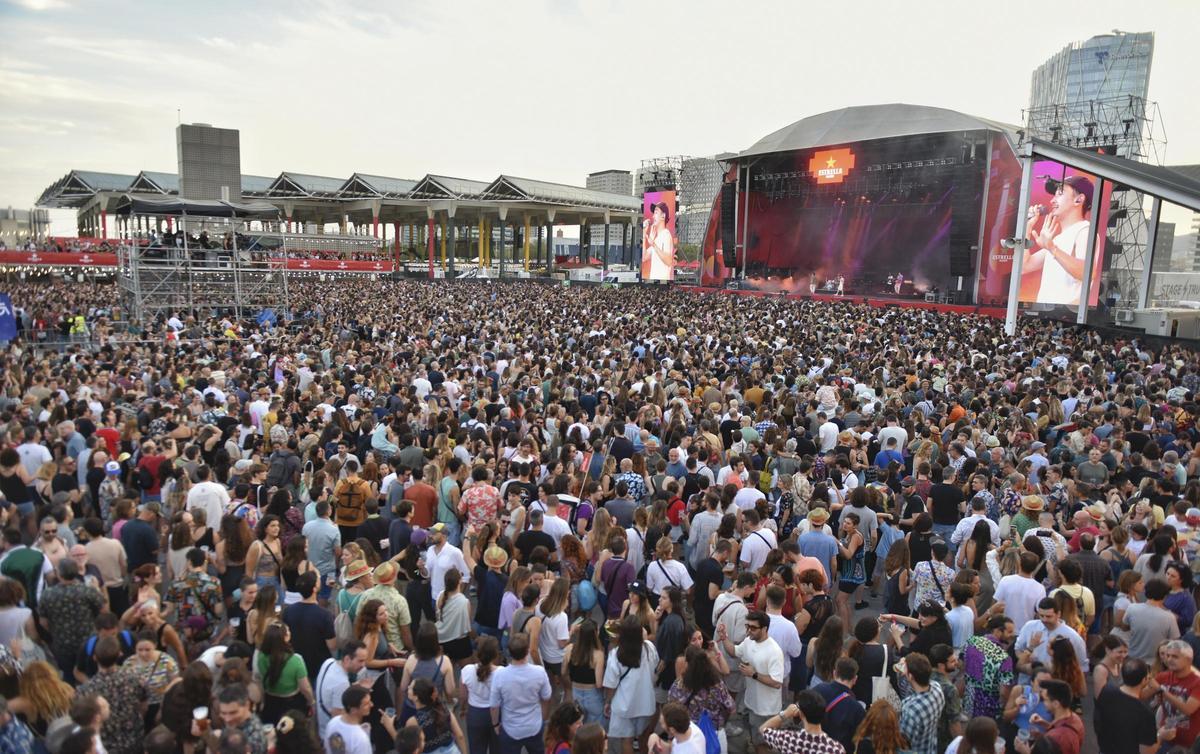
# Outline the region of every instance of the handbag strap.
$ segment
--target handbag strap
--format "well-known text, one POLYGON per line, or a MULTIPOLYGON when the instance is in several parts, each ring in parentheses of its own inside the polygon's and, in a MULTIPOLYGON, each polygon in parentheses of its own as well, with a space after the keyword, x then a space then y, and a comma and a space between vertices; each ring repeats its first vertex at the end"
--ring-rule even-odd
POLYGON ((850 696, 850 692, 842 692, 825 707, 826 715, 830 712, 843 701, 850 696))

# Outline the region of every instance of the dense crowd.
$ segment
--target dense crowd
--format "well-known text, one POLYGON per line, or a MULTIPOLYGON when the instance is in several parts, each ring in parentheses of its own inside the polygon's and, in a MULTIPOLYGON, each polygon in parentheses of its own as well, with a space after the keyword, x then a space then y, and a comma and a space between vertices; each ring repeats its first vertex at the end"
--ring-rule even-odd
POLYGON ((1190 348, 1103 339, 1094 331, 1029 319, 1011 339, 997 320, 924 311, 651 289, 560 288, 533 283, 296 282, 278 325, 234 321, 218 312, 172 312, 119 333, 108 324, 115 288, 27 282, 9 290, 27 317, 67 315, 106 335, 51 350, 22 337, 0 350, 0 752, 178 752, 474 754, 724 754, 730 750, 800 754, 1080 754, 1093 728, 1103 754, 1190 750, 1200 734, 1200 642, 1193 579, 1200 536, 1200 449, 1195 422, 1200 361, 1190 348))

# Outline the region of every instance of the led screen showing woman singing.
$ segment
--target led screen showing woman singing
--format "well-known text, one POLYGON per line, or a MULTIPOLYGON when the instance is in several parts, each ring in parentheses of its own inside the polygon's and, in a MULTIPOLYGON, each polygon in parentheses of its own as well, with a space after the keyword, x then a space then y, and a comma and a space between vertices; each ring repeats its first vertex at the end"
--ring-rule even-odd
POLYGON ((645 192, 643 199, 643 224, 641 276, 642 280, 670 281, 674 278, 676 258, 675 211, 675 191, 670 191, 645 192))

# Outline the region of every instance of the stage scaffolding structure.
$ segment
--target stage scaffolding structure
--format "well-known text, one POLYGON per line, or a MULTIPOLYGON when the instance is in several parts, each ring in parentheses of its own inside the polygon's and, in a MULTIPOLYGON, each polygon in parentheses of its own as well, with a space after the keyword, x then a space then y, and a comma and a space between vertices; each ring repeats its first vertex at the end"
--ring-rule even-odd
MULTIPOLYGON (((1165 160, 1166 137, 1157 103, 1131 94, 1076 103, 1048 105, 1024 111, 1025 127, 1019 134, 1022 140, 1037 138, 1067 146, 1114 155, 1135 161, 1162 166, 1165 160)), ((1149 225, 1142 193, 1118 184, 1114 188, 1107 212, 1104 267, 1107 271, 1101 290, 1101 300, 1109 299, 1114 308, 1137 308, 1149 246, 1149 225)))
POLYGON ((176 216, 180 230, 177 244, 165 245, 151 234, 128 230, 140 226, 153 227, 161 218, 146 216, 151 222, 138 224, 140 213, 132 213, 121 224, 117 277, 120 298, 131 319, 145 326, 149 321, 173 315, 205 317, 218 314, 240 318, 257 316, 263 309, 274 309, 281 314, 289 306, 286 243, 272 249, 258 243, 263 234, 250 236, 243 233, 247 224, 242 218, 193 216, 183 213, 176 216), (196 243, 202 231, 218 241, 207 248, 196 243), (223 242, 227 237, 230 242, 227 249, 223 242))

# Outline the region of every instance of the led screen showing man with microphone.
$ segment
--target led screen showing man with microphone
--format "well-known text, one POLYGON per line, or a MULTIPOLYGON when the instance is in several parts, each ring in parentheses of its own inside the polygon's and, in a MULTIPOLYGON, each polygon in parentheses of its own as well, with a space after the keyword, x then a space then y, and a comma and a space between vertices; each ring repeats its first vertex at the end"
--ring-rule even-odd
MULTIPOLYGON (((1034 168, 1038 179, 1032 189, 1025 230, 1028 243, 1025 253, 1020 300, 1029 303, 1077 306, 1081 299, 1083 283, 1086 276, 1086 256, 1092 224, 1095 180, 1086 174, 1067 174, 1062 164, 1046 161, 1037 163, 1034 168)), ((1098 244, 1093 265, 1098 274, 1101 267, 1103 248, 1098 244)), ((1097 288, 1100 275, 1093 274, 1093 289, 1097 288)), ((1089 303, 1094 304, 1097 293, 1094 289, 1089 297, 1089 303)))

